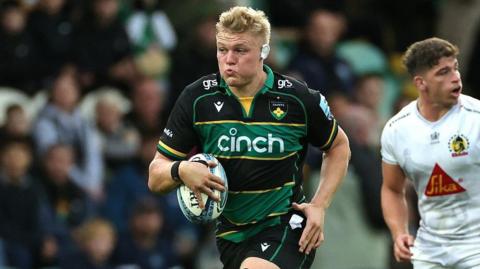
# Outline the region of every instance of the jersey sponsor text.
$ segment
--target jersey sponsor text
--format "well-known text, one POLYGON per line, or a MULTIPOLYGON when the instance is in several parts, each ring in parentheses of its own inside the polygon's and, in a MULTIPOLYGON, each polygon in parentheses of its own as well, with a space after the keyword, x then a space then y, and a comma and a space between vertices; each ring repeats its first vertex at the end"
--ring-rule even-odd
POLYGON ((284 142, 282 138, 275 137, 270 133, 268 133, 267 137, 261 137, 261 136, 253 138, 253 139, 247 136, 242 136, 236 137, 237 129, 233 128, 229 129, 230 136, 224 135, 220 136, 217 143, 218 148, 222 151, 233 152, 243 152, 247 151, 249 152, 253 150, 258 153, 266 153, 264 152, 273 153, 274 151, 274 145, 278 150, 278 152, 283 153, 284 151, 284 142))
POLYGON ((466 190, 457 183, 437 164, 435 165, 425 190, 425 196, 439 196, 453 194, 463 192, 466 190))

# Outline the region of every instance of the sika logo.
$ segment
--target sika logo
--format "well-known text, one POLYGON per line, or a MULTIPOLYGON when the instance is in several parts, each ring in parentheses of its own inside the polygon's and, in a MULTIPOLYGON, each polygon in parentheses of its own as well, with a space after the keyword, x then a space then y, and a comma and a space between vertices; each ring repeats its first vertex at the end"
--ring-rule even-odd
POLYGON ((460 134, 458 135, 454 135, 450 140, 448 146, 449 144, 449 149, 452 154, 450 155, 453 157, 458 157, 468 155, 469 141, 464 135, 460 134))
POLYGON ((435 196, 449 195, 466 191, 465 189, 456 182, 436 163, 433 170, 428 183, 425 190, 425 195, 430 197, 435 196))

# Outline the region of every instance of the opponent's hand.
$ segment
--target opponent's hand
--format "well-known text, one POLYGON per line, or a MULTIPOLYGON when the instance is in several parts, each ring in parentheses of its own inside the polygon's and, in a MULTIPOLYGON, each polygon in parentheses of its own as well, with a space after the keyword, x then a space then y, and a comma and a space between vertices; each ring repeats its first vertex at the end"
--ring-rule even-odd
POLYGON ((410 261, 413 254, 411 253, 410 249, 413 245, 414 241, 414 237, 412 235, 408 234, 401 234, 394 238, 394 255, 397 262, 403 262, 410 261))
POLYGON ((315 205, 311 203, 301 203, 303 204, 292 203, 293 209, 298 210, 303 212, 307 219, 306 224, 301 236, 299 243, 299 251, 308 254, 314 249, 318 248, 324 240, 324 232, 323 234, 324 223, 325 209, 321 207, 315 205))
MULTIPOLYGON (((200 193, 204 193, 216 201, 219 201, 220 197, 214 194, 213 189, 224 191, 225 189, 222 179, 212 174, 209 170, 205 164, 198 162, 182 161, 179 168, 180 177, 185 185, 191 189, 194 193, 199 203, 200 208, 204 209, 205 204, 200 193)), ((208 161, 208 167, 215 167, 216 163, 212 161, 208 161)))

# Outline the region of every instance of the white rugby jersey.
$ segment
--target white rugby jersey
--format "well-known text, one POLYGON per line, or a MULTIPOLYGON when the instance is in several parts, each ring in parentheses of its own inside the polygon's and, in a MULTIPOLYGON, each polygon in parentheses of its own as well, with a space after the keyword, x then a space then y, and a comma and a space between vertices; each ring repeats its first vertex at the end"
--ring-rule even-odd
POLYGON ((383 161, 389 164, 397 164, 402 168, 406 176, 413 182, 419 198, 418 206, 421 218, 417 239, 426 242, 435 242, 442 243, 453 240, 460 240, 470 242, 480 242, 480 101, 465 95, 461 95, 457 104, 439 120, 431 123, 421 116, 417 108, 417 101, 413 101, 388 121, 383 131, 381 141, 382 147, 381 151, 383 161))

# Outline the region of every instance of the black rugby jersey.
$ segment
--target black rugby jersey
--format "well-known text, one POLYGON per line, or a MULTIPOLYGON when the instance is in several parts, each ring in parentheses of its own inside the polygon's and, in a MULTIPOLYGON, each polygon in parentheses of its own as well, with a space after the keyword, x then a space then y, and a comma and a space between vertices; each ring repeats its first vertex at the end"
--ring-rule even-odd
POLYGON ((254 235, 263 229, 280 223, 280 215, 286 214, 290 210, 292 202, 302 203, 305 199, 301 185, 302 181, 301 172, 308 142, 324 150, 329 148, 337 133, 338 127, 325 99, 319 92, 308 88, 305 84, 292 78, 275 73, 266 64, 263 69, 267 74, 266 83, 254 97, 247 112, 238 99, 231 91, 218 73, 203 77, 185 88, 176 102, 157 147, 160 153, 173 160, 183 160, 195 145, 201 152, 213 154, 222 164, 228 177, 229 192, 225 208, 217 223, 217 236, 237 243, 254 235))

